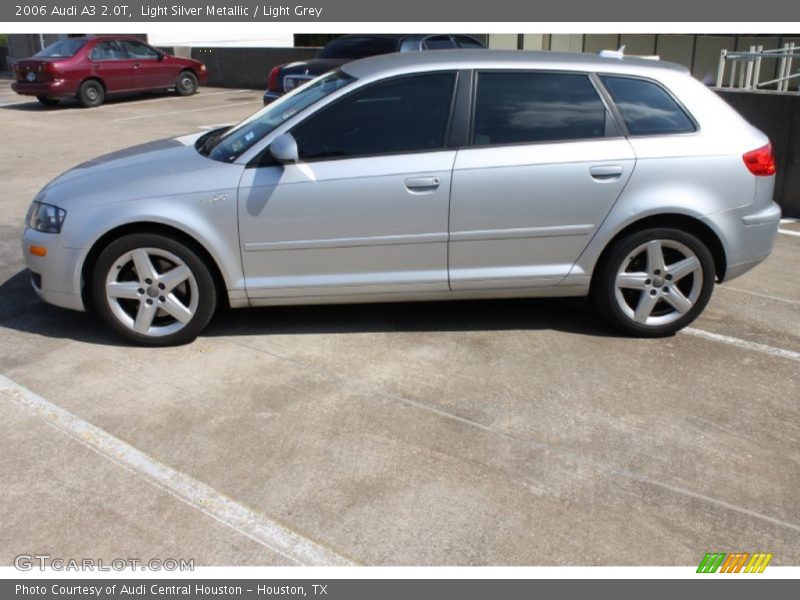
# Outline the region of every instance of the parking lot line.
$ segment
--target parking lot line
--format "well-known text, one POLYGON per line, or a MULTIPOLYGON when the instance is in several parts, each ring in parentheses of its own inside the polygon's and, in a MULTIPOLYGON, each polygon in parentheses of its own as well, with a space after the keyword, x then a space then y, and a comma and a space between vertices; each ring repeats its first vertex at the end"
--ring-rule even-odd
POLYGON ((778 232, 782 234, 800 237, 800 231, 796 231, 781 229, 779 228, 778 232))
POLYGON ((155 118, 163 116, 178 115, 188 113, 229 108, 251 104, 262 104, 262 100, 249 100, 251 101, 239 102, 223 105, 216 105, 185 110, 153 113, 142 115, 113 119, 114 122, 121 122, 151 118, 155 118))
POLYGON ((722 289, 748 295, 755 297, 772 300, 774 301, 796 305, 800 305, 800 301, 785 298, 751 291, 735 287, 731 287, 726 285, 720 289, 722 289))
POLYGON ((777 357, 796 361, 800 362, 800 352, 758 343, 730 336, 714 333, 699 329, 687 327, 681 330, 682 333, 733 346, 770 355, 777 357))
POLYGON ((605 461, 599 461, 589 456, 545 442, 522 437, 476 420, 458 415, 421 401, 414 400, 403 395, 376 389, 369 384, 323 367, 317 367, 300 360, 293 358, 237 340, 226 338, 229 343, 287 362, 302 369, 316 373, 325 378, 337 381, 356 390, 380 396, 388 400, 418 409, 487 433, 507 439, 513 442, 538 448, 544 451, 574 460, 591 466, 599 471, 668 490, 676 494, 692 498, 800 533, 800 525, 773 517, 769 515, 679 486, 668 483, 627 469, 614 466, 605 461))
POLYGON ((235 501, 200 481, 157 461, 101 429, 41 397, 0 374, 0 395, 18 404, 34 416, 89 448, 110 461, 129 470, 190 506, 290 560, 301 565, 353 565, 351 561, 235 501))

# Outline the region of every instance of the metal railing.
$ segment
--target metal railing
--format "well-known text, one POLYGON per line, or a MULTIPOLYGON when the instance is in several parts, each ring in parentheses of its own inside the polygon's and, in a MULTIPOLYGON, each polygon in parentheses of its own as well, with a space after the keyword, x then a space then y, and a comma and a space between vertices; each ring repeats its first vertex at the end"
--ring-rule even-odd
MULTIPOLYGON (((735 51, 721 50, 716 82, 716 87, 720 88, 724 87, 755 90, 763 88, 779 92, 788 92, 790 80, 800 77, 800 70, 792 75, 793 58, 800 58, 800 47, 791 42, 784 44, 782 48, 768 50, 764 50, 762 46, 750 46, 749 51, 735 51), (777 68, 776 77, 767 81, 760 81, 763 60, 777 61, 777 68), (731 64, 727 76, 728 83, 725 87, 726 70, 726 64, 731 64)), ((794 91, 800 91, 796 87, 794 91)))

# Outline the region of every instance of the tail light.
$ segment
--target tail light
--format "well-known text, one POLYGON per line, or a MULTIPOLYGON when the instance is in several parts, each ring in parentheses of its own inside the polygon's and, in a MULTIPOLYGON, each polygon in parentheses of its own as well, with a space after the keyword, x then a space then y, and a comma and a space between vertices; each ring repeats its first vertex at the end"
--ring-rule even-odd
POLYGON ((281 66, 276 66, 270 71, 268 83, 268 89, 274 91, 280 91, 279 86, 278 80, 280 72, 281 66))
POLYGON ((762 147, 744 154, 743 157, 744 162, 750 172, 757 176, 770 176, 776 174, 776 167, 771 145, 769 142, 768 144, 762 147))

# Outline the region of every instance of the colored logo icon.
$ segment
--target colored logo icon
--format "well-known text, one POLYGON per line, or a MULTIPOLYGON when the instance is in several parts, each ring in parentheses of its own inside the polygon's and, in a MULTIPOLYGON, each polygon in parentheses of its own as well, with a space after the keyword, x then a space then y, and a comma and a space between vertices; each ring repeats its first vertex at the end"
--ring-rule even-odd
POLYGON ((756 553, 752 554, 746 553, 706 553, 695 572, 700 573, 763 573, 773 556, 771 553, 756 553))

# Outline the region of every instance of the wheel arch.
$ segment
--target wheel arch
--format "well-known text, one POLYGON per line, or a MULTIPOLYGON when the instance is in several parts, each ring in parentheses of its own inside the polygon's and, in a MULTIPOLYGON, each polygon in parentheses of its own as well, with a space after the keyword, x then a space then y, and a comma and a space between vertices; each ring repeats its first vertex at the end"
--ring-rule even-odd
POLYGON ((620 230, 605 244, 596 261, 592 272, 591 287, 595 286, 596 278, 599 271, 599 266, 603 264, 610 252, 612 247, 621 239, 633 233, 647 229, 659 227, 670 227, 689 232, 702 241, 708 248, 714 260, 716 281, 724 280, 727 267, 727 259, 724 246, 718 234, 708 225, 696 217, 681 213, 670 213, 652 214, 636 220, 626 225, 620 230))
POLYGON ((181 242, 185 244, 198 254, 209 267, 215 284, 218 302, 222 306, 229 307, 229 301, 226 282, 218 262, 207 248, 192 235, 176 227, 167 224, 151 221, 137 221, 116 226, 105 233, 95 240, 85 257, 81 266, 81 295, 85 307, 90 310, 94 308, 89 284, 100 253, 112 242, 126 235, 137 233, 161 234, 181 242))

